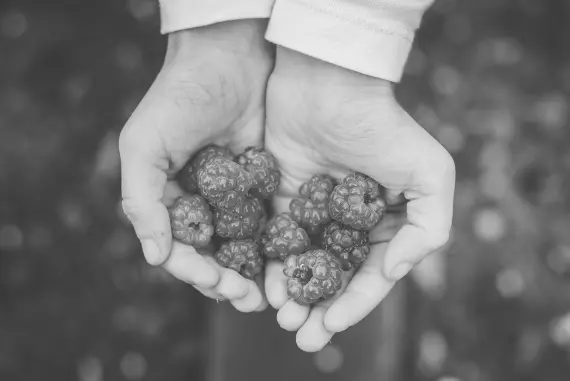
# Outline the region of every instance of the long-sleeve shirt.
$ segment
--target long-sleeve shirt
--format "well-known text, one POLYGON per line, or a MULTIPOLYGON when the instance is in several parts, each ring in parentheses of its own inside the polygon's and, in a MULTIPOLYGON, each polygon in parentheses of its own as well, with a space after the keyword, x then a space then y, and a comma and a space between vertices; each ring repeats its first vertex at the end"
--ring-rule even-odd
POLYGON ((160 0, 161 10, 161 30, 164 34, 180 30, 198 27, 231 20, 255 18, 269 18, 269 25, 266 34, 266 39, 273 43, 307 55, 360 73, 394 82, 400 81, 405 63, 409 54, 414 36, 424 12, 434 0, 160 0))

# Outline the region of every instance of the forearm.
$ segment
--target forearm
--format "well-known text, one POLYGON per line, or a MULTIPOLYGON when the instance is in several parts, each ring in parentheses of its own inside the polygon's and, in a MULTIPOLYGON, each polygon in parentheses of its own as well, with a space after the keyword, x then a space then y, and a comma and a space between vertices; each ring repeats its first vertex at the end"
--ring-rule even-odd
POLYGON ((404 66, 410 51, 415 32, 419 25, 424 12, 434 0, 276 0, 266 37, 271 42, 322 60, 372 77, 381 78, 397 83, 402 75, 404 66))
POLYGON ((359 73, 397 83, 402 75, 404 66, 409 54, 416 30, 426 9, 430 6, 434 0, 244 0, 160 0, 161 8, 162 32, 166 33, 213 24, 224 21, 244 19, 271 18, 266 38, 271 42, 318 59, 359 73))
POLYGON ((164 34, 185 29, 199 27, 225 21, 245 19, 269 18, 274 0, 248 0, 244 1, 236 0, 159 0, 160 4, 161 24, 161 32, 164 34))

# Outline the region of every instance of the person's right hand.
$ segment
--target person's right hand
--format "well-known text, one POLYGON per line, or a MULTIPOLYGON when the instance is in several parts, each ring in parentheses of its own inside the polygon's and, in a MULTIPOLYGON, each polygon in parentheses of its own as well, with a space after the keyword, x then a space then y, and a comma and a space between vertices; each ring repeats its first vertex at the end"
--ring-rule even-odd
POLYGON ((263 294, 255 282, 247 280, 234 271, 220 267, 210 255, 203 256, 192 247, 172 240, 170 223, 166 205, 181 193, 173 180, 174 176, 191 156, 204 146, 212 143, 230 148, 234 153, 243 151, 246 146, 262 146, 265 112, 265 92, 267 80, 274 63, 274 51, 264 39, 266 20, 238 20, 177 32, 170 35, 164 65, 152 86, 127 123, 120 136, 119 147, 121 157, 123 209, 133 225, 148 263, 162 266, 177 278, 193 285, 206 296, 217 299, 229 299, 237 310, 246 312, 263 309, 266 305, 263 294))

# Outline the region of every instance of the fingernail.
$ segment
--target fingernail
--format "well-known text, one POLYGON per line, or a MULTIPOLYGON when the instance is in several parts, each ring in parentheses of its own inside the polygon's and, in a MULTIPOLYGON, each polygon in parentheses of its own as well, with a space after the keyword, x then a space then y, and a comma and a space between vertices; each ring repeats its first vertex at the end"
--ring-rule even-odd
POLYGON ((412 264, 405 262, 397 265, 393 268, 390 274, 391 278, 394 280, 399 280, 405 276, 412 268, 412 264))
POLYGON ((162 255, 161 251, 159 247, 155 241, 151 239, 145 239, 141 241, 141 242, 144 255, 148 263, 152 265, 158 265, 162 263, 162 255))

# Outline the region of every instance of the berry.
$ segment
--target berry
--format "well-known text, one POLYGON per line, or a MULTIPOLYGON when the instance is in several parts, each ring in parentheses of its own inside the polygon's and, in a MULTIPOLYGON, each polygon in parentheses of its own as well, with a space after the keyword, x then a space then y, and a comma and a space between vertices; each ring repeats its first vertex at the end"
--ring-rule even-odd
POLYGON ((328 225, 324 233, 324 249, 329 252, 339 259, 342 269, 346 271, 356 267, 366 259, 370 253, 368 232, 354 229, 348 226, 344 226, 340 223, 335 221, 328 225))
POLYGON ((259 252, 259 245, 251 239, 246 239, 244 240, 234 240, 223 243, 215 255, 217 262, 222 266, 228 268, 237 272, 248 279, 253 279, 256 275, 260 274, 263 268, 263 262, 259 252))
POLYGON ((360 173, 351 173, 345 178, 341 184, 335 187, 330 197, 329 204, 329 210, 332 218, 355 229, 362 230, 372 230, 382 217, 385 209, 385 204, 380 195, 379 184, 369 177, 360 173))
POLYGON ((224 157, 215 157, 208 161, 198 172, 198 184, 201 194, 214 206, 218 208, 228 210, 241 203, 255 182, 252 174, 246 171, 238 164, 224 157))
POLYGON ((188 195, 178 197, 173 205, 169 210, 172 232, 174 238, 186 244, 191 245, 197 248, 204 247, 208 245, 214 232, 212 224, 212 214, 206 201, 200 195, 188 195))
POLYGON ((315 175, 308 181, 302 184, 299 189, 299 193, 305 199, 292 199, 289 207, 294 219, 312 235, 318 234, 322 229, 331 219, 329 211, 329 197, 334 187, 334 181, 329 175, 315 175))
POLYGON ((214 145, 208 145, 195 154, 193 158, 187 162, 177 175, 177 179, 180 186, 186 192, 193 194, 198 193, 198 187, 197 174, 200 168, 201 168, 210 160, 215 157, 219 157, 232 158, 232 154, 228 149, 214 145))
POLYGON ((245 196, 242 201, 238 203, 230 209, 226 210, 217 208, 214 212, 214 221, 216 234, 224 238, 228 238, 241 239, 251 237, 259 228, 260 220, 263 215, 262 205, 258 199, 250 196, 245 196))
POLYGON ((317 249, 308 251, 300 255, 290 255, 285 261, 284 274, 289 278, 287 281, 287 291, 290 298, 302 305, 307 305, 331 298, 342 287, 342 272, 340 263, 336 257, 324 250, 317 249))
POLYGON ((277 192, 279 186, 281 174, 278 169, 278 163, 271 153, 270 153, 263 148, 255 147, 247 147, 244 152, 236 157, 236 162, 243 166, 243 168, 254 176, 255 184, 252 190, 253 195, 264 198, 269 198, 277 192))
POLYGON ((299 255, 306 251, 310 244, 310 240, 306 231, 295 221, 289 213, 281 213, 272 218, 266 225, 266 233, 262 238, 262 252, 266 257, 283 261, 289 255, 299 255))

